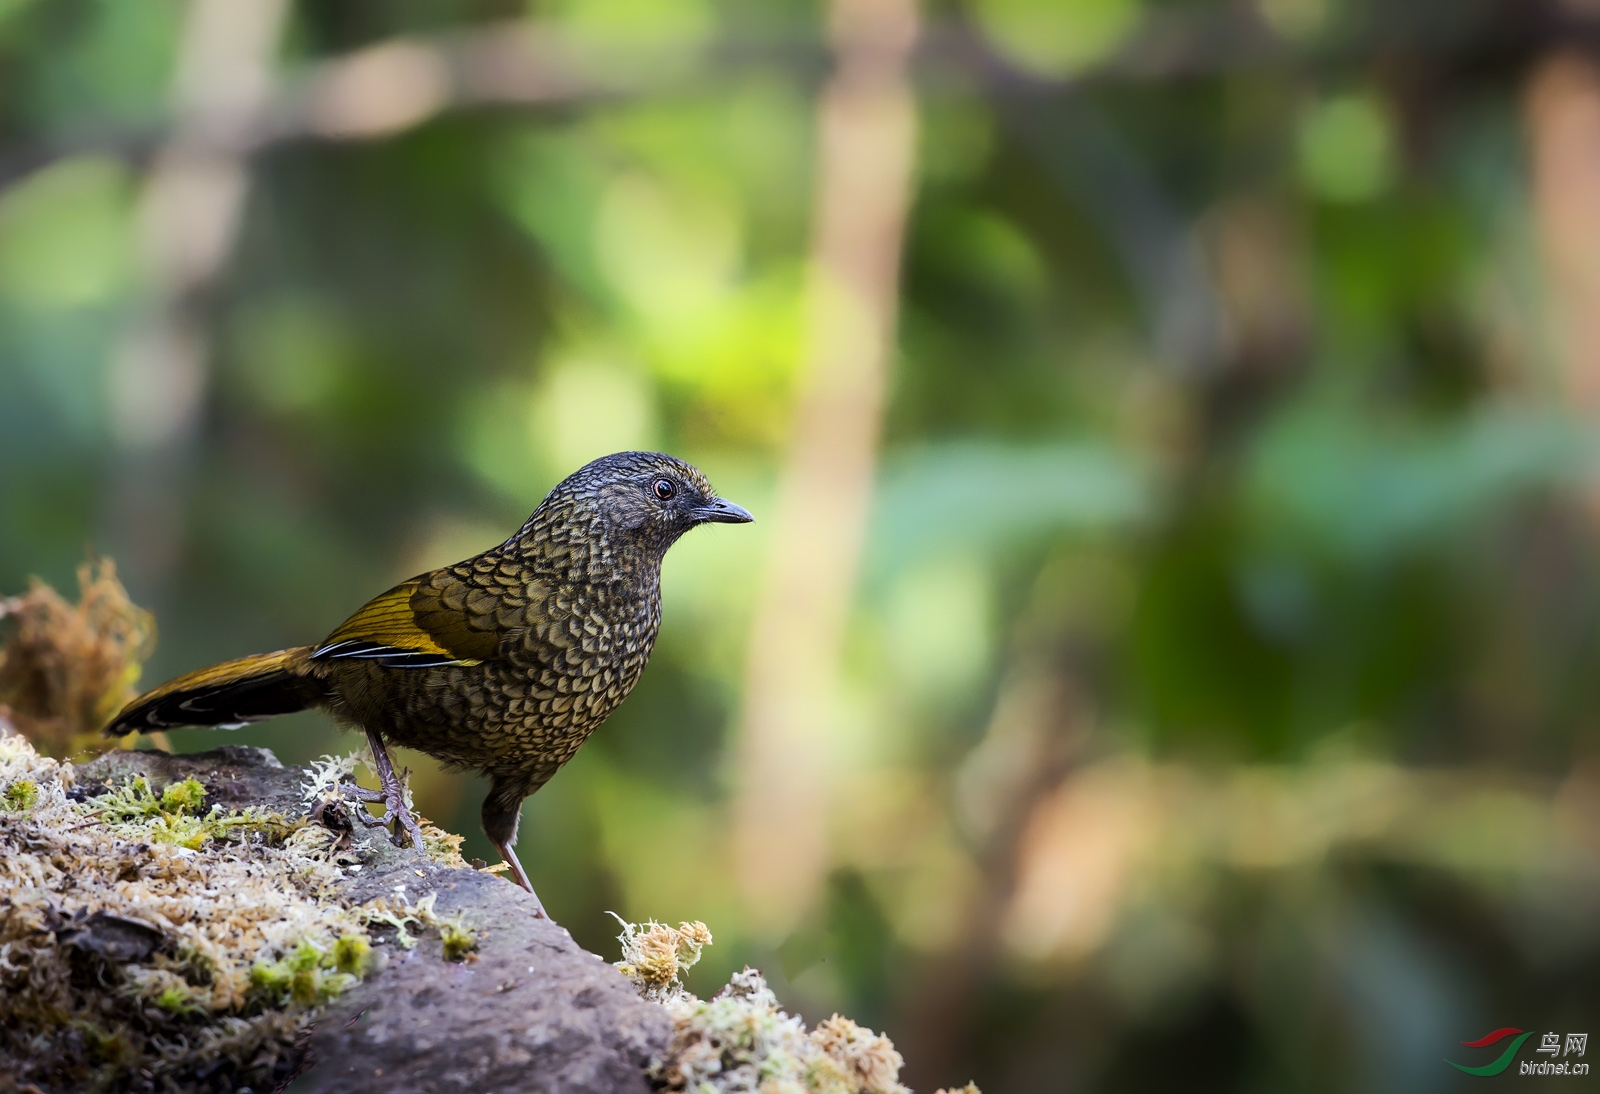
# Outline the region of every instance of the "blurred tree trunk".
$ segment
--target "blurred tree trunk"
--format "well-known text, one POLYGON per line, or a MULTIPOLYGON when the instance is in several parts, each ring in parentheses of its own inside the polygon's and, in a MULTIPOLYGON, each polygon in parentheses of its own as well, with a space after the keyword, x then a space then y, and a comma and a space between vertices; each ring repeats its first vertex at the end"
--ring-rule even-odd
POLYGON ((1600 412, 1600 72, 1588 54, 1557 52, 1536 67, 1525 91, 1524 110, 1529 140, 1534 212, 1545 264, 1550 334, 1561 391, 1585 414, 1600 412))
POLYGON ((141 194, 137 214, 139 278, 143 297, 109 364, 109 394, 116 454, 109 529, 130 577, 145 599, 159 598, 178 564, 183 530, 183 493, 193 455, 205 389, 208 348, 198 309, 200 295, 221 271, 232 248, 244 208, 248 181, 246 131, 272 89, 271 71, 287 9, 286 0, 254 0, 242 5, 223 0, 191 0, 185 18, 172 89, 177 126, 156 154, 141 194))
POLYGON ((768 566, 755 610, 739 748, 739 799, 736 805, 736 849, 741 887, 759 929, 780 937, 813 903, 825 874, 831 738, 835 732, 840 655, 865 532, 894 339, 903 231, 911 194, 917 120, 905 68, 917 34, 913 0, 833 0, 830 21, 837 68, 821 94, 817 124, 818 164, 807 306, 806 345, 791 440, 780 478, 768 566))

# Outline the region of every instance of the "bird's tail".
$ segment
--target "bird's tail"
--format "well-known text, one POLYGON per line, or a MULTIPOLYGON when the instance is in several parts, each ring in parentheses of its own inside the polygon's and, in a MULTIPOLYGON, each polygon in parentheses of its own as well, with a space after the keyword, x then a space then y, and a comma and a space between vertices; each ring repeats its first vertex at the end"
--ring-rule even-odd
POLYGON ((168 682, 129 703, 105 729, 107 737, 188 726, 218 726, 230 728, 304 709, 321 698, 321 688, 309 672, 310 647, 298 647, 278 652, 248 656, 191 672, 168 682))

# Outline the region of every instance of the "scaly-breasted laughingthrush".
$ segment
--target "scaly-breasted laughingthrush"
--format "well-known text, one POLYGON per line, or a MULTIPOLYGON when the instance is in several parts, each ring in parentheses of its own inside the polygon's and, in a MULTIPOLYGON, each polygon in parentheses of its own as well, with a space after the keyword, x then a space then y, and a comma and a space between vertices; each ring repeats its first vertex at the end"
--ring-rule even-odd
POLYGON ((556 486, 519 530, 502 544, 466 560, 408 580, 367 603, 321 643, 238 659, 182 675, 130 703, 105 730, 108 735, 189 726, 235 726, 314 707, 366 732, 384 790, 360 793, 387 806, 387 821, 404 827, 420 850, 422 836, 384 749, 387 742, 417 749, 452 766, 479 770, 492 781, 481 812, 483 828, 525 889, 534 891, 513 850, 523 800, 547 782, 635 686, 649 657, 660 623, 660 571, 665 552, 683 533, 701 523, 749 523, 749 512, 716 496, 703 473, 683 461, 660 453, 622 452, 593 461, 556 486))

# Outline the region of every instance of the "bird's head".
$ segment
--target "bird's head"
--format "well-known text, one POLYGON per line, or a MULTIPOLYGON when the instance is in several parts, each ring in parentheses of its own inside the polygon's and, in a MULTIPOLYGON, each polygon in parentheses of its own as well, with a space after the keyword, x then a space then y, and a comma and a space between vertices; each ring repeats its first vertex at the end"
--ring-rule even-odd
POLYGON ((566 508, 583 523, 598 527, 609 539, 620 539, 664 551, 687 530, 705 523, 747 523, 755 519, 747 510, 718 496, 701 470, 682 460, 662 453, 634 451, 613 454, 590 462, 554 488, 541 509, 554 506, 566 508))

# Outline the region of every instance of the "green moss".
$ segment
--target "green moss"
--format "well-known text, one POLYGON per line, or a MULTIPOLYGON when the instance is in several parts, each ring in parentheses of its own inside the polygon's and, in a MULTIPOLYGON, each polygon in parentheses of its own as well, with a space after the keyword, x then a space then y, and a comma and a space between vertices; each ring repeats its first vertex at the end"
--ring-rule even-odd
POLYGON ((198 780, 191 776, 181 781, 170 784, 162 791, 161 802, 163 810, 172 813, 187 813, 193 815, 198 815, 206 794, 205 788, 198 780))
POLYGON ((346 935, 325 948, 308 939, 302 939, 300 943, 275 961, 261 961, 251 968, 250 982, 257 996, 270 1005, 307 1008, 324 1004, 357 982, 370 965, 370 946, 358 936, 346 935))
POLYGON ((215 805, 204 817, 199 815, 206 794, 204 785, 192 777, 168 785, 158 797, 144 776, 135 774, 122 785, 88 804, 85 815, 98 818, 109 825, 137 827, 139 838, 146 842, 176 845, 198 851, 210 841, 240 839, 256 833, 275 842, 304 826, 305 820, 291 820, 274 811, 251 807, 241 811, 229 811, 215 805))
POLYGON ((259 994, 274 1000, 288 997, 293 971, 282 960, 271 962, 259 962, 251 968, 249 979, 252 987, 259 994))
POLYGON ((372 958, 371 946, 367 939, 358 935, 345 935, 337 939, 333 948, 333 965, 338 971, 359 977, 364 975, 371 966, 372 958))
POLYGON ((69 1025, 82 1034, 85 1045, 94 1059, 125 1068, 138 1059, 138 1053, 123 1030, 107 1030, 94 1023, 83 1020, 75 1020, 69 1025))
POLYGON ((369 925, 393 925, 397 944, 413 945, 424 932, 438 931, 446 957, 466 960, 477 941, 458 916, 448 922, 433 912, 435 893, 409 904, 393 896, 363 907, 344 903, 340 882, 346 862, 333 834, 309 820, 261 808, 233 811, 207 803, 203 781, 191 777, 164 786, 143 775, 126 776, 83 803, 67 797, 68 768, 40 756, 22 739, 0 736, 0 809, 30 808, 29 824, 0 825, 0 856, 16 874, 50 878, 49 902, 69 914, 99 910, 144 917, 150 892, 175 893, 187 914, 164 931, 173 943, 91 985, 79 986, 74 958, 17 905, 0 916, 0 944, 30 976, 26 991, 0 993, 0 1088, 19 1073, 53 1078, 40 1089, 122 1090, 136 1071, 151 1089, 188 1089, 187 1078, 220 1060, 247 1061, 250 1074, 274 1075, 283 1051, 320 1008, 376 969, 382 951, 368 935, 369 925), (139 846, 140 876, 130 881, 126 874, 129 846, 139 846), (262 908, 278 909, 278 919, 264 925, 262 908))
POLYGON ((12 811, 26 811, 32 809, 38 798, 38 787, 32 780, 20 779, 8 786, 4 794, 5 808, 12 811))
POLYGON ((257 834, 277 842, 306 825, 305 819, 292 820, 275 811, 251 807, 239 812, 229 812, 215 805, 202 822, 203 829, 211 838, 224 839, 234 839, 253 834, 257 834))
POLYGON ((458 918, 440 923, 440 931, 443 947, 443 958, 448 961, 460 961, 477 948, 477 938, 475 933, 458 918))
POLYGON ((171 844, 199 851, 211 837, 200 819, 181 815, 159 814, 142 827, 141 835, 147 842, 171 844))
POLYGON ((323 979, 316 968, 297 969, 291 976, 289 996, 292 1002, 302 1007, 309 1007, 317 1004, 324 991, 323 979))
POLYGON ((180 985, 169 985, 156 996, 154 1002, 158 1008, 175 1015, 183 1015, 200 1013, 204 1010, 195 1000, 192 993, 187 987, 180 985))
POLYGON ((90 803, 89 815, 98 817, 109 824, 139 822, 147 820, 161 813, 161 802, 153 793, 147 779, 141 775, 134 775, 123 786, 114 789, 90 803))

